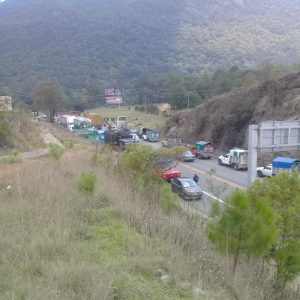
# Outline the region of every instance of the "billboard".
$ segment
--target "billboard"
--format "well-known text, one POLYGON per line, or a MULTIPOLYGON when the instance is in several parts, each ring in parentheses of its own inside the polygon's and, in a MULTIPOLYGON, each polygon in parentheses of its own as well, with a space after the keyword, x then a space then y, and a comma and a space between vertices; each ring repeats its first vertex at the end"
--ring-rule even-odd
POLYGON ((105 99, 107 104, 122 104, 122 90, 118 88, 106 88, 105 91, 105 99))

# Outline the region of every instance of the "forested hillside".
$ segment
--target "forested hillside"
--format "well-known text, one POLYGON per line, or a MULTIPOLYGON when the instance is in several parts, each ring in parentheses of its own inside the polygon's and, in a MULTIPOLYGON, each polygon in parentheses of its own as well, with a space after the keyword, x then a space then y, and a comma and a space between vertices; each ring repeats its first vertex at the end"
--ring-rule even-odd
POLYGON ((0 91, 11 90, 16 98, 29 98, 33 87, 38 81, 51 78, 59 81, 68 91, 70 96, 81 95, 96 85, 100 87, 117 85, 124 87, 130 86, 141 76, 163 73, 175 73, 184 75, 199 74, 221 67, 233 66, 252 67, 267 59, 282 63, 296 62, 300 56, 300 5, 298 0, 134 0, 71 0, 7 0, 0 3, 0 91))

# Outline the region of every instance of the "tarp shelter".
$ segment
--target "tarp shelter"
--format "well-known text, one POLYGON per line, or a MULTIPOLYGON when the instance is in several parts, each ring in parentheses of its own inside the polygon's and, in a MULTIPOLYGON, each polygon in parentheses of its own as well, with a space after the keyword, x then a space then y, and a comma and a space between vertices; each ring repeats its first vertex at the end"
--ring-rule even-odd
POLYGON ((274 159, 273 158, 272 164, 273 168, 286 169, 288 170, 295 166, 299 165, 300 163, 300 161, 294 158, 284 157, 278 157, 274 159))

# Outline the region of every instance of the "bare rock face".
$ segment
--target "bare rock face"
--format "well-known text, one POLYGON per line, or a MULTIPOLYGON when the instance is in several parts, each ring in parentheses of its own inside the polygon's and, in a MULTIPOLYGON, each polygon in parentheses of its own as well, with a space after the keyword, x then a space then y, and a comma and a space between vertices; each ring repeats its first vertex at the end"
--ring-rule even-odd
POLYGON ((227 94, 214 98, 190 111, 180 112, 169 119, 166 128, 166 132, 171 131, 183 137, 185 142, 192 143, 198 140, 207 140, 213 142, 217 148, 222 149, 230 148, 236 146, 244 147, 247 143, 247 133, 248 125, 253 124, 258 124, 262 121, 271 120, 291 120, 300 119, 300 73, 289 75, 281 79, 267 82, 261 86, 241 92, 227 94))

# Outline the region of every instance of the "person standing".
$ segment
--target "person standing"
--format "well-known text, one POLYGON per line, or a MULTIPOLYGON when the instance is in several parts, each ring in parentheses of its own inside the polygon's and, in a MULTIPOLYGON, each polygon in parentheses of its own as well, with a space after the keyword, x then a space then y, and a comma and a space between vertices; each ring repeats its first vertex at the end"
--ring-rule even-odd
POLYGON ((196 174, 194 174, 193 179, 196 183, 197 185, 199 181, 199 176, 196 174))

